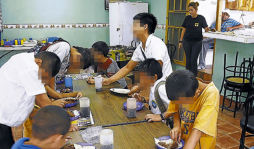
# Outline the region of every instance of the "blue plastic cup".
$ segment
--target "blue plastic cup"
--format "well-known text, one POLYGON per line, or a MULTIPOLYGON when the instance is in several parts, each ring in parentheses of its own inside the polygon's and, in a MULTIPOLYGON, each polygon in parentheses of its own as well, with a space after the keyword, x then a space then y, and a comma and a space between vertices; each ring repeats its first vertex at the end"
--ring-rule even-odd
POLYGON ((65 87, 68 88, 73 89, 73 86, 72 77, 65 77, 65 87))

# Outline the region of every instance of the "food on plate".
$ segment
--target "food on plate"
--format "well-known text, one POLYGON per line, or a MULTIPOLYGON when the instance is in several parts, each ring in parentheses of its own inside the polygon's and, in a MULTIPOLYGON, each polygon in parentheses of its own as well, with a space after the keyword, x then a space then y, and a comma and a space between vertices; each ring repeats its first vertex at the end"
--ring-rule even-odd
POLYGON ((65 145, 60 149, 75 149, 74 144, 67 144, 65 145))
POLYGON ((155 144, 161 148, 170 149, 176 149, 182 147, 182 143, 179 144, 171 139, 165 140, 161 140, 154 138, 155 142, 155 144))
POLYGON ((77 144, 67 144, 60 149, 95 149, 95 147, 93 146, 84 146, 77 144))
POLYGON ((70 117, 75 117, 75 115, 71 112, 73 111, 67 110, 67 114, 68 113, 70 117))

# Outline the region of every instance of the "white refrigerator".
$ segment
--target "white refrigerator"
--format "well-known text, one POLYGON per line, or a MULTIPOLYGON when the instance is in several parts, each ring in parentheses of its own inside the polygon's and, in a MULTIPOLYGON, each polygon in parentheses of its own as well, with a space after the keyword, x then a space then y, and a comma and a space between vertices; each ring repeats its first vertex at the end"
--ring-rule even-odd
POLYGON ((133 18, 136 14, 144 12, 148 12, 148 3, 132 2, 118 2, 114 3, 109 3, 109 22, 110 28, 109 26, 110 32, 110 46, 121 45, 130 46, 132 41, 133 41, 133 33, 132 29, 133 23, 133 18))

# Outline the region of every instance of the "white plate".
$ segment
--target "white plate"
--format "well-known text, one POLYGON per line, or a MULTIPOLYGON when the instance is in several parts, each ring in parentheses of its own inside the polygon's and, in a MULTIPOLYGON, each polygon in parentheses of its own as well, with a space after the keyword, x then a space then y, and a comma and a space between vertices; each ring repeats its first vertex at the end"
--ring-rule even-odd
POLYGON ((121 94, 126 94, 130 92, 130 90, 128 89, 115 88, 111 88, 110 91, 121 94))

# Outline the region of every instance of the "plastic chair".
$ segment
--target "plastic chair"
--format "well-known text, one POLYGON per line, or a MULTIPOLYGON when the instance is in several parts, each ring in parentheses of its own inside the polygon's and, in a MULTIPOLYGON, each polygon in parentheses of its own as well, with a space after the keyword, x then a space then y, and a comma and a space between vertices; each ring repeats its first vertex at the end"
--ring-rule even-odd
POLYGON ((248 148, 244 145, 245 141, 245 138, 248 137, 253 137, 254 135, 254 114, 252 109, 253 107, 254 94, 252 94, 245 102, 244 109, 245 107, 245 112, 246 116, 245 117, 241 119, 240 123, 241 129, 242 127, 242 132, 240 140, 240 145, 239 149, 241 149, 248 148), (250 133, 252 135, 246 135, 246 132, 250 133))
POLYGON ((248 97, 252 91, 252 89, 253 67, 252 62, 249 57, 248 61, 244 59, 240 66, 238 65, 237 64, 238 53, 237 51, 235 61, 235 65, 233 66, 226 66, 226 54, 224 54, 224 74, 220 92, 220 95, 224 87, 223 102, 223 103, 221 107, 223 112, 224 109, 234 112, 234 118, 237 110, 238 111, 241 107, 242 103, 242 98, 248 98, 248 97), (225 106, 225 100, 229 100, 230 102, 229 106, 225 106), (233 102, 235 103, 235 107, 234 110, 230 109, 230 106, 231 108, 233 102), (243 91, 247 93, 247 96, 242 95, 243 91), (227 91, 231 92, 231 94, 227 94, 227 91))

